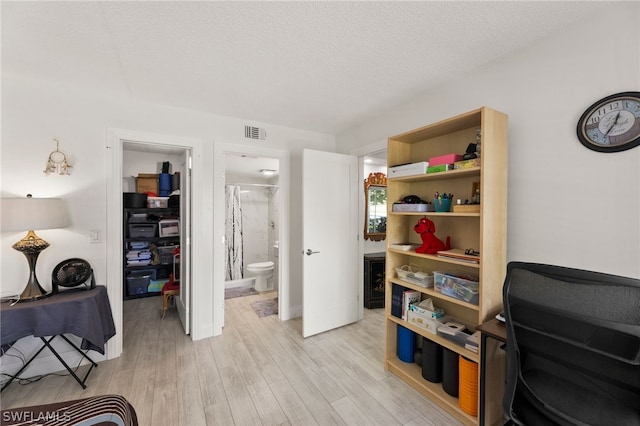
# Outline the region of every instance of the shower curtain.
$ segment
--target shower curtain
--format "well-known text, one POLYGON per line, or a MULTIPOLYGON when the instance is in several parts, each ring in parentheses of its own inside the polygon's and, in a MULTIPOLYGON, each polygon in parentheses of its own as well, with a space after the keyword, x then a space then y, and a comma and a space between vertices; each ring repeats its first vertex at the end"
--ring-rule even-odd
POLYGON ((240 196, 240 187, 237 185, 228 185, 226 189, 225 242, 226 242, 226 251, 225 264, 226 276, 225 281, 235 280, 243 278, 243 249, 242 226, 242 214, 240 196))

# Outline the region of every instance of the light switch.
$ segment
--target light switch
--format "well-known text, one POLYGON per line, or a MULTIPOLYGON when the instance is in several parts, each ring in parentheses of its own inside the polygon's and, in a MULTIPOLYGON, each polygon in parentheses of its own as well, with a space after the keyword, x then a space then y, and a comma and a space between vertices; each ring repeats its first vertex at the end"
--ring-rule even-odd
POLYGON ((100 231, 98 230, 90 230, 90 243, 97 243, 101 242, 100 233, 100 231))

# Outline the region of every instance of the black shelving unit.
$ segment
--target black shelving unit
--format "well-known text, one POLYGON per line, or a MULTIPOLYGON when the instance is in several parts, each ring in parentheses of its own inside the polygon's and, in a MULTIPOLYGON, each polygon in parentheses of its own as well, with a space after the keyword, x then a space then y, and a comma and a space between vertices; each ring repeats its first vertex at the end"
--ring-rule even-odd
POLYGON ((364 255, 364 307, 369 309, 382 308, 384 307, 385 299, 385 259, 386 253, 382 252, 380 253, 372 253, 364 255))
POLYGON ((129 282, 128 278, 135 279, 130 277, 144 271, 153 271, 156 279, 161 279, 168 278, 173 269, 173 263, 171 258, 164 258, 163 255, 161 264, 135 265, 128 265, 127 254, 131 249, 131 243, 140 242, 153 244, 159 247, 170 247, 179 246, 180 242, 180 236, 159 237, 158 223, 160 219, 167 218, 174 218, 179 219, 179 207, 174 207, 170 208, 123 208, 123 254, 124 258, 123 279, 123 300, 161 295, 159 291, 147 291, 137 294, 132 294, 129 290, 129 282), (130 236, 130 226, 131 223, 140 225, 156 223, 154 236, 130 236), (144 222, 137 221, 131 222, 133 215, 144 214, 149 218, 144 222))

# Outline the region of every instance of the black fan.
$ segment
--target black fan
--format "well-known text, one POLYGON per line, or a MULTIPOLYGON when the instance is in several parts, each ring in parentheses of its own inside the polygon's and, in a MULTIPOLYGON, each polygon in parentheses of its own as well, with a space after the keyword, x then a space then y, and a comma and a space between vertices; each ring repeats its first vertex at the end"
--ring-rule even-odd
POLYGON ((59 287, 77 287, 83 285, 85 290, 87 290, 95 288, 95 280, 92 268, 86 260, 78 258, 72 258, 63 261, 56 266, 52 273, 52 293, 56 293, 59 291, 59 287), (86 283, 90 280, 89 284, 86 283))

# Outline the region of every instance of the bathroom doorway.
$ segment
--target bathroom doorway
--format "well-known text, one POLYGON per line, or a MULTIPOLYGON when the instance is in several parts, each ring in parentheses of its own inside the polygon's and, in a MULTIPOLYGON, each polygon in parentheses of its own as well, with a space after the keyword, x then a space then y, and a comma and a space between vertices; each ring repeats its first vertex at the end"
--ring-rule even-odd
POLYGON ((225 159, 225 291, 229 293, 244 289, 253 289, 258 292, 272 292, 277 298, 280 281, 279 250, 280 243, 281 205, 279 188, 280 166, 278 158, 263 157, 244 153, 227 153, 225 159))

